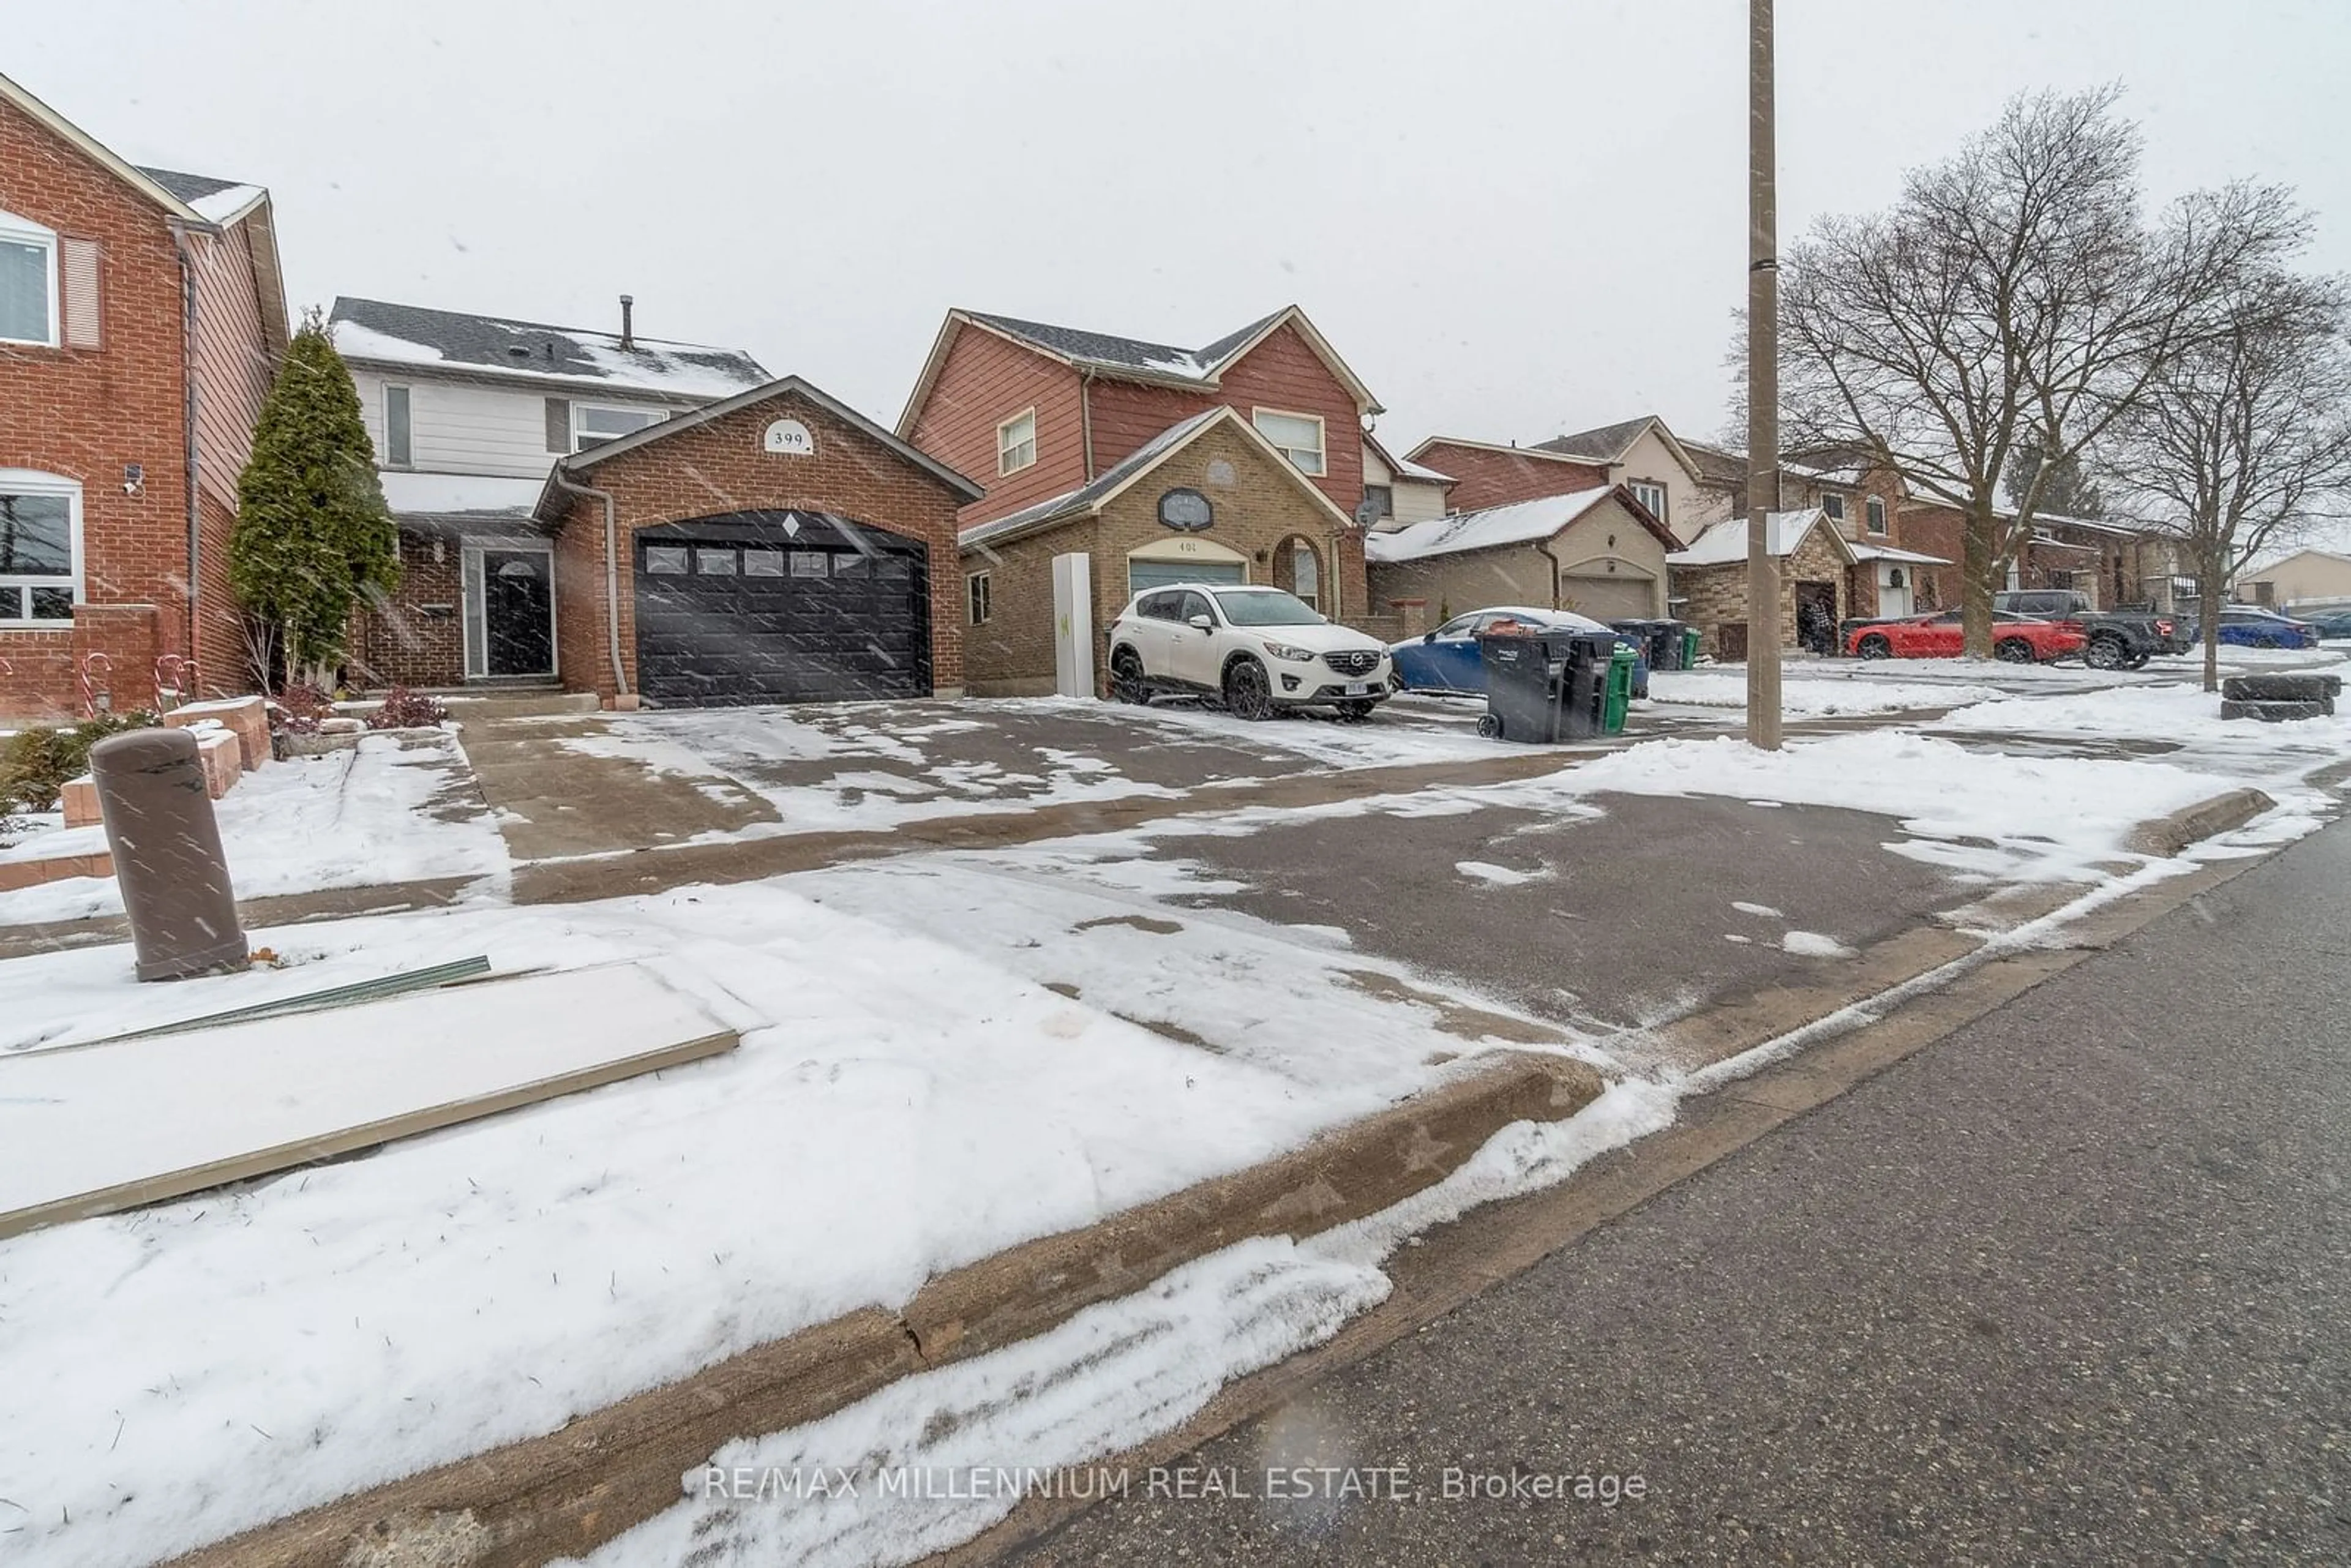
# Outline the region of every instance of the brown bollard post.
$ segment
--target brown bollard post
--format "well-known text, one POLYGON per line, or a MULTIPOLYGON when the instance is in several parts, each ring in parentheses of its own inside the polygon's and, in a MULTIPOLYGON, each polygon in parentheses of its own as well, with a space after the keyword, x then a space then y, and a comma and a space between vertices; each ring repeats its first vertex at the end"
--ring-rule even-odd
POLYGON ((142 981, 171 979, 246 967, 249 960, 195 736, 185 729, 154 728, 120 733, 99 741, 90 749, 90 768, 134 943, 137 977, 142 981))

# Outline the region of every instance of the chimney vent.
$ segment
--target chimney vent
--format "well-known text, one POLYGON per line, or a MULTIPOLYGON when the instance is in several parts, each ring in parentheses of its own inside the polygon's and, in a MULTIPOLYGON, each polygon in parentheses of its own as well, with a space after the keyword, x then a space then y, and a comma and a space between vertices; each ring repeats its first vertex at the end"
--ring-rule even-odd
POLYGON ((635 348, 632 330, 632 316, 633 299, 632 295, 622 294, 620 298, 622 322, 620 346, 624 351, 635 348))

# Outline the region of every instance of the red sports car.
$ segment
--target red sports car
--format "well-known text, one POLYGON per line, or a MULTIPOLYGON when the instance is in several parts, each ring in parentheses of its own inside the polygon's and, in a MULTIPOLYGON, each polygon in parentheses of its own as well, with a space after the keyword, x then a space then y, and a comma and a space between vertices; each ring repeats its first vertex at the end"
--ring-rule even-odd
MULTIPOLYGON (((1953 610, 1897 620, 1865 622, 1849 629, 1846 640, 1846 653, 1862 659, 1958 657, 1964 652, 1961 612, 1953 610)), ((2046 663, 2083 652, 2087 638, 2073 625, 2006 612, 1996 612, 1993 617, 1994 655, 2002 661, 2046 663)))

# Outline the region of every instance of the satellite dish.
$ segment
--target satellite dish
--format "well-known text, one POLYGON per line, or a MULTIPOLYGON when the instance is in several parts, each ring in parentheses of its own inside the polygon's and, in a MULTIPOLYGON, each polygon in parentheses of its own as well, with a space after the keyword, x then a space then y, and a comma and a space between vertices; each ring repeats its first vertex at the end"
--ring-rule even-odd
POLYGON ((1367 494, 1360 502, 1353 515, 1353 520, 1358 527, 1369 529, 1378 521, 1382 515, 1376 499, 1367 494))

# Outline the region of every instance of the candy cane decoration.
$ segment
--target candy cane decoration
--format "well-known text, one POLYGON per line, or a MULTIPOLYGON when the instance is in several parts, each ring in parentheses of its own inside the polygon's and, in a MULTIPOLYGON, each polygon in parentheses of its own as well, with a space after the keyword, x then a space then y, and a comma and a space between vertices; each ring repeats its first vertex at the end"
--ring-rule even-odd
POLYGON ((77 668, 88 717, 97 719, 99 712, 92 676, 94 673, 102 672, 111 674, 111 661, 110 657, 101 652, 93 652, 85 656, 77 668))
POLYGON ((154 677, 157 711, 164 711, 183 701, 198 690, 199 670, 195 660, 168 652, 155 660, 154 677))

